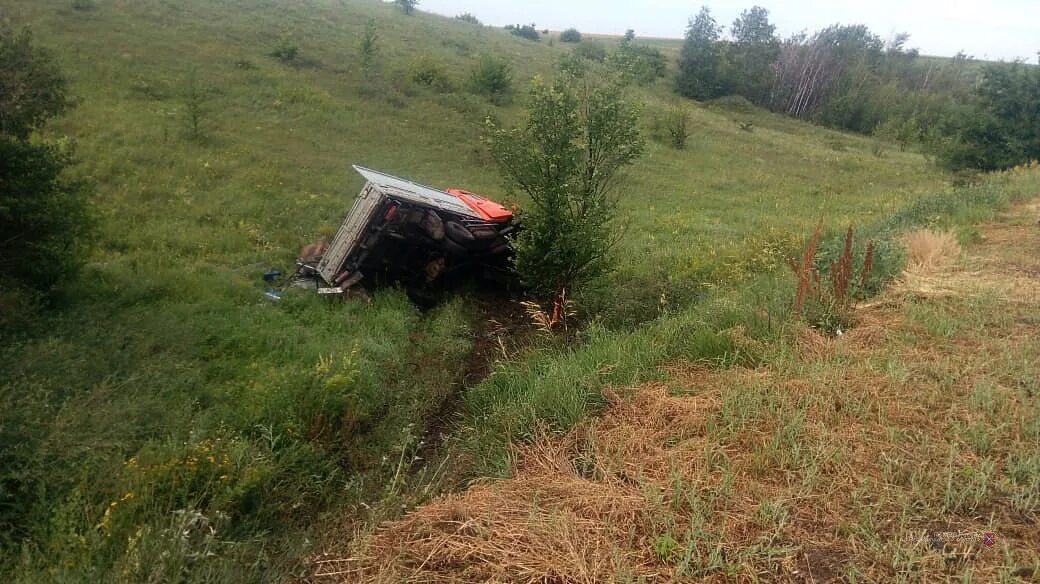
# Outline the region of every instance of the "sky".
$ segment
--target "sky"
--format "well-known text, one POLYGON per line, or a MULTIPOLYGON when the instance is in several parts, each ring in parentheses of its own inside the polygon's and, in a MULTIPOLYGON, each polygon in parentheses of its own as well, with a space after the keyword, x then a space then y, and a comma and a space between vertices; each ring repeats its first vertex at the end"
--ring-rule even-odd
POLYGON ((697 0, 693 1, 665 0, 642 2, 629 0, 527 0, 508 2, 489 0, 420 0, 419 9, 449 16, 470 12, 486 24, 500 26, 512 23, 525 24, 534 22, 539 29, 561 30, 572 26, 583 32, 619 34, 632 27, 640 37, 682 37, 689 18, 704 4, 709 7, 718 22, 727 28, 742 10, 758 3, 768 9, 781 37, 804 30, 811 32, 832 24, 864 24, 885 40, 900 32, 911 33, 909 47, 918 47, 923 55, 951 56, 961 51, 980 59, 1009 60, 1019 58, 1035 64, 1040 46, 1040 0, 697 0))

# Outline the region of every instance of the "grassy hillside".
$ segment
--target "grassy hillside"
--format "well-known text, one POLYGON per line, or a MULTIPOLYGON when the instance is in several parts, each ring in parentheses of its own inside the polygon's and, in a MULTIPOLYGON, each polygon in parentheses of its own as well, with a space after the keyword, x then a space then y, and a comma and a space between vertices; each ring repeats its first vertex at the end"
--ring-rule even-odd
MULTIPOLYGON (((571 47, 526 41, 498 31, 421 13, 409 17, 379 2, 47 0, 4 7, 10 26, 31 25, 40 43, 56 51, 80 105, 48 130, 77 140, 79 163, 73 172, 94 186, 99 240, 82 279, 63 283, 64 303, 58 309, 5 332, 0 368, 3 570, 22 580, 132 580, 186 573, 190 579, 277 580, 299 569, 323 514, 382 517, 428 494, 403 486, 422 474, 423 461, 411 461, 430 419, 463 382, 478 310, 464 297, 421 315, 398 290, 379 291, 372 302, 328 305, 302 292, 275 304, 263 300, 260 275, 270 266, 289 268, 299 246, 335 228, 361 184, 347 169, 354 162, 443 186, 457 186, 511 200, 478 140, 487 113, 514 120, 521 114, 526 81, 533 75, 551 76, 556 58, 571 47), (485 52, 507 59, 515 68, 514 101, 498 107, 466 90, 470 71, 485 52), (202 141, 188 137, 186 96, 192 76, 202 91, 202 141), (380 51, 366 80, 357 59, 360 33, 372 18, 380 51), (412 73, 432 63, 449 79, 439 90, 413 82, 412 73), (292 64, 269 56, 288 37, 300 48, 292 64)), ((693 347, 703 318, 659 321, 630 335, 631 327, 695 302, 707 288, 726 288, 783 261, 822 214, 832 224, 876 221, 942 184, 921 156, 730 103, 706 107, 691 104, 693 136, 683 152, 655 138, 620 190, 627 229, 617 274, 586 305, 601 324, 586 334, 586 352, 540 350, 527 362, 507 363, 466 401, 472 417, 512 415, 511 405, 494 414, 494 398, 539 383, 543 402, 523 412, 560 412, 561 426, 582 415, 588 403, 555 403, 551 387, 632 379, 658 358, 693 347), (635 344, 646 349, 606 376, 598 373, 635 344)), ((644 103, 645 131, 656 138, 673 101, 668 80, 632 92, 644 103)), ((501 437, 479 442, 502 455, 501 437)))

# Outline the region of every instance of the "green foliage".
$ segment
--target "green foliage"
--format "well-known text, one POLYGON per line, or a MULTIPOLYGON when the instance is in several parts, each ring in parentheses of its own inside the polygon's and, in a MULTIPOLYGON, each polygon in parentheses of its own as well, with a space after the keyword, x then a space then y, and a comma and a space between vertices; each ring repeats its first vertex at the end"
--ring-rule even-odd
POLYGON ((183 100, 184 104, 184 123, 187 135, 190 140, 197 142, 203 142, 207 136, 208 112, 207 103, 209 91, 199 83, 196 69, 191 69, 184 82, 183 100))
POLYGON ((460 21, 475 25, 480 26, 482 25, 481 21, 475 16, 468 12, 457 15, 455 18, 460 21))
POLYGON ((524 228, 516 240, 516 264, 522 278, 535 294, 544 298, 562 298, 565 291, 592 280, 609 270, 611 263, 609 251, 618 239, 614 222, 616 202, 611 195, 618 171, 641 155, 644 144, 638 130, 638 107, 624 99, 617 85, 574 87, 561 80, 551 85, 535 82, 524 127, 510 130, 503 129, 488 118, 486 138, 492 153, 509 185, 526 193, 532 203, 522 213, 524 228))
POLYGON ((419 0, 394 0, 394 4, 398 6, 405 14, 410 15, 414 13, 415 9, 419 3, 419 0))
POLYGON ((618 72, 624 79, 641 85, 645 85, 665 76, 667 68, 666 60, 663 54, 659 49, 643 45, 633 44, 634 34, 630 38, 627 34, 619 43, 615 51, 607 56, 606 60, 607 64, 618 72))
POLYGON ((742 12, 739 18, 735 20, 731 29, 733 41, 725 50, 724 78, 722 84, 724 93, 742 95, 757 105, 767 105, 770 97, 773 80, 773 65, 779 56, 780 44, 775 35, 775 27, 769 21, 769 12, 762 7, 757 6, 742 12))
POLYGON ((428 55, 424 55, 414 62, 411 69, 411 77, 414 82, 421 85, 432 88, 440 92, 449 92, 454 89, 454 85, 444 66, 428 55))
POLYGON ((540 41, 540 34, 534 24, 516 25, 506 25, 505 29, 514 35, 533 41, 540 41))
POLYGON ((663 533, 656 538, 653 543, 653 550, 655 555, 662 561, 669 561, 681 546, 674 538, 671 533, 663 533))
POLYGON ((991 170, 1008 168, 1032 160, 1040 159, 1040 109, 1036 105, 1040 100, 1040 67, 1019 63, 986 65, 983 69, 981 81, 976 88, 970 116, 951 117, 947 122, 950 139, 941 149, 939 153, 945 165, 957 169, 991 170))
POLYGON ((93 10, 97 8, 96 2, 93 0, 73 0, 71 5, 73 9, 84 12, 93 10))
POLYGON ((0 174, 0 183, 3 187, 0 197, 0 289, 15 284, 44 292, 67 284, 84 260, 89 229, 86 195, 83 183, 65 178, 64 171, 72 162, 72 144, 67 138, 52 144, 29 139, 31 131, 40 129, 49 118, 65 111, 70 106, 65 91, 66 83, 47 52, 33 45, 31 34, 27 29, 16 35, 0 27, 0 174))
POLYGON ((65 112, 71 105, 67 92, 67 83, 58 68, 50 52, 34 44, 32 32, 28 28, 16 33, 0 23, 0 133, 20 139, 26 139, 32 131, 40 128, 49 119, 65 112))
POLYGON ((560 55, 557 66, 558 71, 563 75, 574 78, 580 78, 586 75, 590 66, 590 62, 582 57, 575 51, 570 51, 560 55))
MULTIPOLYGON (((182 0, 178 10, 155 10, 155 3, 134 2, 84 15, 68 9, 69 0, 42 0, 4 5, 13 22, 34 22, 35 40, 57 47, 84 103, 45 131, 77 136, 75 177, 88 177, 96 192, 97 245, 82 277, 61 282, 69 297, 60 310, 34 313, 14 340, 0 324, 6 343, 0 354, 0 499, 18 506, 0 532, 14 543, 1 549, 0 572, 11 582, 203 581, 275 582, 306 577, 323 524, 372 526, 438 489, 422 482, 424 461, 412 462, 415 446, 466 367, 475 304, 463 298, 422 314, 396 289, 377 290, 371 302, 324 303, 308 291, 290 290, 279 303, 263 302, 260 275, 269 267, 291 267, 300 245, 335 227, 361 183, 343 173, 344 161, 363 162, 435 185, 459 185, 500 200, 505 196, 477 135, 488 104, 475 95, 421 92, 408 77, 408 66, 426 53, 462 80, 480 53, 497 49, 516 79, 550 74, 562 49, 511 40, 505 32, 363 2, 237 3, 182 0), (118 505, 112 520, 119 531, 106 538, 97 528, 107 508, 165 463, 185 462, 195 447, 219 439, 235 462, 227 482, 209 473, 175 474, 204 490, 189 496, 164 479, 148 506, 118 505), (204 149, 164 135, 180 130, 179 81, 192 64, 219 93, 221 135, 204 149), (321 64, 311 68, 280 67, 253 59, 272 21, 293 30, 304 45, 299 59, 321 64), (364 82, 354 52, 368 17, 378 22, 380 65, 402 74, 374 92, 358 92, 364 82), (314 370, 321 357, 352 355, 360 374, 344 391, 329 392, 325 408, 314 370), (204 508, 165 515, 164 492, 204 508), (151 470, 139 475, 123 469, 134 456, 151 470), (131 87, 139 80, 157 90, 144 100, 131 87), (237 491, 246 504, 230 505, 237 491)), ((709 108, 690 108, 698 136, 696 157, 667 146, 648 148, 645 164, 630 165, 619 211, 627 226, 616 271, 574 297, 593 321, 573 345, 535 350, 501 362, 486 382, 463 391, 462 436, 470 437, 481 469, 500 468, 509 444, 546 427, 565 428, 602 404, 602 389, 654 377, 657 363, 686 359, 714 366, 754 360, 722 330, 743 323, 755 338, 786 317, 790 274, 760 274, 787 233, 804 233, 821 213, 861 221, 881 217, 936 187, 940 176, 912 149, 873 159, 867 139, 828 131, 753 107, 739 115, 761 129, 754 137, 737 131, 732 115, 709 108)), ((630 88, 662 120, 671 101, 665 86, 630 88)), ((503 120, 520 119, 521 103, 494 109, 503 120)), ((928 84, 945 83, 940 61, 928 84)), ((942 214, 939 206, 923 205, 921 215, 942 214)), ((604 47, 587 39, 573 50, 604 47)), ((589 61, 590 75, 605 69, 589 61)))
POLYGON ((289 64, 294 63, 297 59, 299 55, 299 46, 296 40, 290 32, 285 32, 280 35, 275 44, 269 53, 269 55, 280 60, 284 63, 289 64))
POLYGON ((487 97, 495 104, 502 104, 507 100, 512 91, 513 71, 509 63, 490 54, 483 54, 471 73, 470 78, 471 91, 487 97))
POLYGON ((678 150, 684 150, 690 134, 689 126, 691 117, 689 110, 682 106, 676 106, 668 113, 668 133, 671 140, 671 145, 678 150))
POLYGON ((581 32, 574 28, 569 28, 561 32, 559 36, 559 41, 567 43, 578 43, 582 41, 582 37, 581 32))
POLYGON ((589 61, 602 63, 607 59, 608 53, 606 47, 601 43, 589 41, 584 41, 572 50, 571 53, 589 61))
POLYGON ((679 60, 679 70, 676 85, 679 94, 693 99, 704 100, 717 96, 721 85, 720 72, 722 57, 718 42, 721 30, 707 6, 704 6, 690 22, 686 32, 679 60))
POLYGON ((378 36, 374 19, 369 18, 366 22, 364 30, 358 44, 358 56, 364 79, 370 78, 379 51, 378 40, 378 36))

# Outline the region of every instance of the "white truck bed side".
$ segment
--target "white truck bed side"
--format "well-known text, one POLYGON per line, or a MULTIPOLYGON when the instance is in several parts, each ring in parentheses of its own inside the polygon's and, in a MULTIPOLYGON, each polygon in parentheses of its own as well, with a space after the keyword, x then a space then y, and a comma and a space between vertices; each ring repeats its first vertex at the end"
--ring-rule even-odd
POLYGON ((324 280, 331 285, 334 281, 348 255, 360 244, 373 215, 385 199, 384 195, 369 182, 359 194, 347 216, 323 256, 318 266, 318 270, 324 280))

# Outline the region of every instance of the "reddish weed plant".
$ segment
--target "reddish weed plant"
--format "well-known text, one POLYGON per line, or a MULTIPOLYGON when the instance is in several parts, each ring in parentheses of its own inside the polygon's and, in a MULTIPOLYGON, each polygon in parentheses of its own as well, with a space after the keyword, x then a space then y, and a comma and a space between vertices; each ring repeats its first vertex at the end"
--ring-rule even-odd
POLYGON ((852 310, 855 298, 866 289, 873 265, 875 249, 873 240, 867 243, 862 265, 855 279, 854 232, 851 225, 847 228, 841 253, 830 263, 828 272, 829 287, 821 286, 821 275, 816 266, 820 239, 823 229, 822 218, 812 232, 800 257, 790 259, 789 264, 795 275, 797 282, 793 306, 793 313, 811 325, 833 331, 849 327, 852 322, 852 310))

